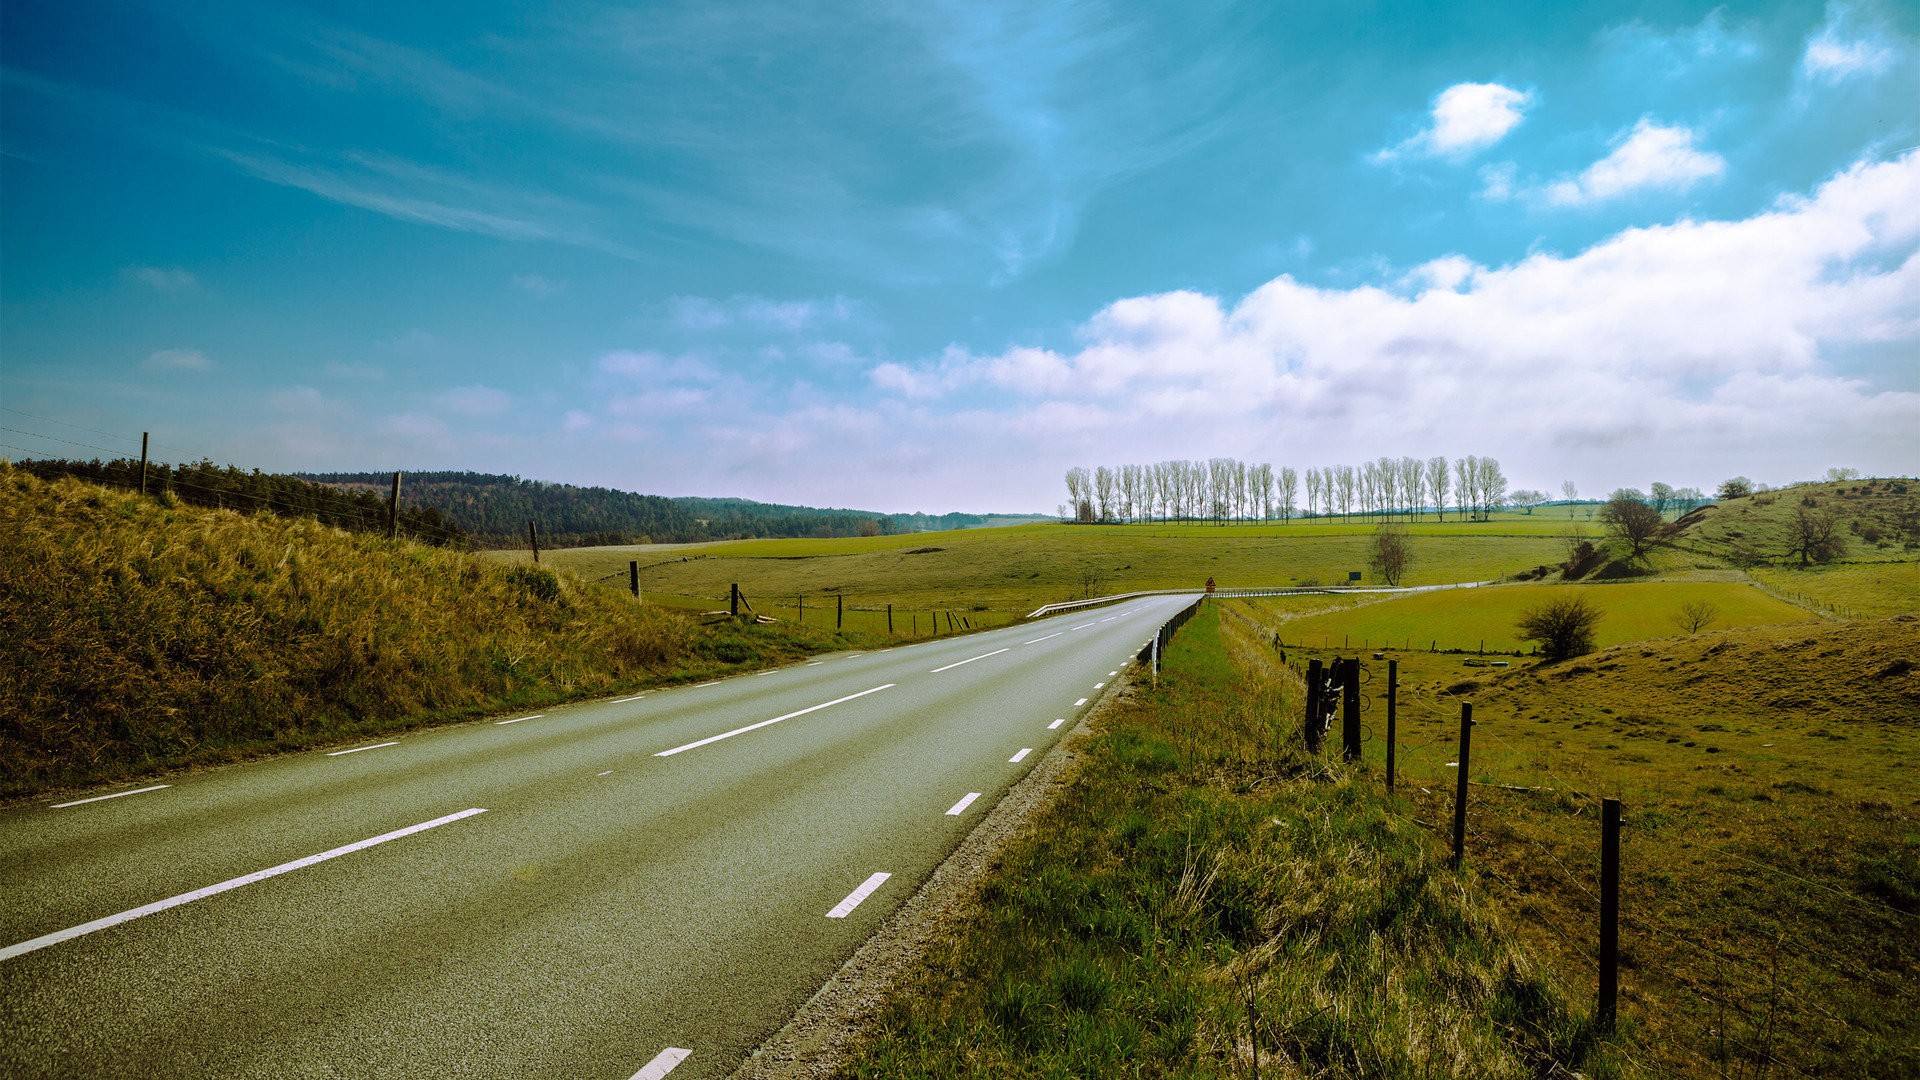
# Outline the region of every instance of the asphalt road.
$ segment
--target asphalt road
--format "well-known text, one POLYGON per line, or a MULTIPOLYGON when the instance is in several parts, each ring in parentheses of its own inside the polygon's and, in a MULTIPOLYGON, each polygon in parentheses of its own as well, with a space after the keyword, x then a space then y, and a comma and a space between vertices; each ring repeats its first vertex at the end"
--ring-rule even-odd
POLYGON ((305 753, 96 793, 93 798, 0 811, 0 1075, 11 1077, 164 1076, 723 1077, 790 1016, 923 881, 989 807, 1065 733, 1155 629, 1191 598, 1158 597, 1002 630, 886 650, 826 657, 756 675, 414 733, 339 751, 305 753))

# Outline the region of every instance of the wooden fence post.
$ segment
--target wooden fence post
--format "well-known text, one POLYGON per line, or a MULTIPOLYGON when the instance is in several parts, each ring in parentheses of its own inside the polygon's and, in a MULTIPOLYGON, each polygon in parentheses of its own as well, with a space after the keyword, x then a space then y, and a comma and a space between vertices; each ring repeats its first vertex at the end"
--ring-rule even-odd
POLYGON ((1386 769, 1386 784, 1390 792, 1395 788, 1395 775, 1397 727, 1397 659, 1389 659, 1388 665, 1386 769))
POLYGON ((1323 667, 1321 659, 1313 658, 1308 662, 1306 710, 1303 733, 1308 751, 1317 754, 1320 744, 1321 694, 1323 683, 1323 667))
POLYGON ((150 433, 143 432, 140 464, 139 485, 139 492, 143 497, 148 493, 148 450, 150 433))
POLYGON ((1360 661, 1357 656, 1344 661, 1345 673, 1343 677, 1342 713, 1343 731, 1343 759, 1349 762, 1359 761, 1361 754, 1360 688, 1359 683, 1360 661))
POLYGON ((397 515, 402 479, 401 471, 395 471, 392 480, 388 510, 387 537, 390 541, 397 537, 397 515))
POLYGON ((798 614, 797 620, 800 624, 804 624, 804 594, 799 594, 796 598, 797 602, 798 614))
POLYGON ((729 600, 731 616, 737 617, 739 613, 740 599, 740 591, 737 583, 730 584, 730 595, 729 600))
POLYGON ((629 568, 630 588, 632 594, 636 600, 641 598, 639 579, 639 569, 637 560, 630 560, 629 568))
POLYGON ((893 607, 891 603, 887 603, 887 632, 890 637, 894 634, 893 614, 893 607))
POLYGON ((1468 791, 1470 760, 1470 734, 1473 723, 1471 702, 1463 702, 1461 709, 1457 782, 1453 826, 1453 852, 1450 864, 1457 868, 1463 856, 1466 826, 1466 802, 1468 791))
POLYGON ((539 564, 539 551, 536 527, 534 522, 530 520, 528 523, 528 535, 534 563, 539 564))
POLYGON ((1614 1031, 1617 1016, 1618 970, 1619 835, 1622 803, 1616 799, 1603 799, 1602 866, 1601 891, 1598 1018, 1601 1029, 1606 1032, 1614 1031))
POLYGON ((843 628, 844 610, 844 593, 836 593, 836 621, 835 625, 837 630, 843 628))

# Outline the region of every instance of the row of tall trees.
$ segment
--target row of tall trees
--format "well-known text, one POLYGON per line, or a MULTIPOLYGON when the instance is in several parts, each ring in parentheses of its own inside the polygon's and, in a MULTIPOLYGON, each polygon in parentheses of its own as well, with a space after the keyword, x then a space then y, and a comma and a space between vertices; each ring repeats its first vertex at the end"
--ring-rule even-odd
POLYGON ((1508 482, 1496 458, 1469 455, 1451 462, 1446 458, 1383 457, 1366 463, 1297 469, 1225 458, 1165 461, 1152 464, 1069 468, 1065 476, 1069 501, 1061 507, 1062 518, 1083 522, 1290 520, 1295 517, 1362 516, 1370 520, 1415 519, 1430 512, 1443 521, 1450 506, 1458 517, 1482 521, 1509 501, 1508 482))

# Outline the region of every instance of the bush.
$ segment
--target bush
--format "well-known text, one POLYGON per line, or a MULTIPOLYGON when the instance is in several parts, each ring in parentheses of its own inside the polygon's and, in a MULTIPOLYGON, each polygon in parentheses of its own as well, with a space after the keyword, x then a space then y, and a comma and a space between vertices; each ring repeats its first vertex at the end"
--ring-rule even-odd
POLYGON ((1594 631, 1603 614, 1602 610, 1587 601, 1585 597, 1567 597, 1547 601, 1524 612, 1517 624, 1521 641, 1539 641, 1541 653, 1549 660, 1561 660, 1592 652, 1594 631))

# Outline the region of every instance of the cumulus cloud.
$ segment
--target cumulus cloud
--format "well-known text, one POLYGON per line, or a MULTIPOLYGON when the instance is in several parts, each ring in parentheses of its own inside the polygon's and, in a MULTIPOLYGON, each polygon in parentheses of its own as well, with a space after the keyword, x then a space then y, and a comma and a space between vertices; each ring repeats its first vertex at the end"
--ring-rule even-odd
POLYGON ((482 385, 470 385, 451 388, 433 395, 432 402, 437 411, 473 418, 493 416, 506 411, 513 404, 510 395, 498 389, 482 385))
POLYGON ((1575 206, 1611 200, 1637 191, 1653 189, 1683 190, 1707 179, 1723 176, 1726 164, 1720 155, 1697 148, 1698 134, 1685 126, 1665 126, 1643 117, 1632 130, 1616 138, 1610 154, 1592 164, 1576 177, 1551 184, 1543 192, 1547 201, 1556 205, 1575 206))
POLYGON ((128 275, 138 282, 163 293, 178 293, 196 288, 200 282, 195 274, 184 269, 140 266, 127 269, 128 275))
POLYGON ((1429 156, 1463 158, 1498 143, 1523 120, 1525 109, 1533 102, 1531 93, 1495 83, 1459 83, 1444 90, 1435 98, 1430 111, 1430 123, 1426 128, 1398 144, 1375 153, 1373 160, 1377 163, 1387 163, 1408 156, 1429 156))
POLYGON ((1891 465, 1920 454, 1920 393, 1877 387, 1842 370, 1839 360, 1860 350, 1920 348, 1920 152, 1893 162, 1856 165, 1815 190, 1746 220, 1691 222, 1626 230, 1574 255, 1540 254, 1497 268, 1449 255, 1375 286, 1322 289, 1282 275, 1234 303, 1186 291, 1123 299, 1090 317, 1071 350, 1019 348, 988 356, 953 350, 924 365, 882 364, 870 370, 873 385, 892 394, 930 398, 968 388, 997 388, 1011 399, 999 412, 1007 433, 1049 431, 1054 442, 1139 445, 1163 432, 1181 432, 1180 445, 1252 446, 1277 456, 1291 440, 1319 455, 1503 447, 1537 460, 1578 458, 1599 449, 1660 468, 1661 455, 1689 454, 1715 469, 1789 455, 1814 461, 1843 451, 1891 465))
POLYGON ((163 372, 205 372, 213 369, 214 363, 201 351, 187 348, 171 348, 152 352, 142 364, 148 371, 163 372))

